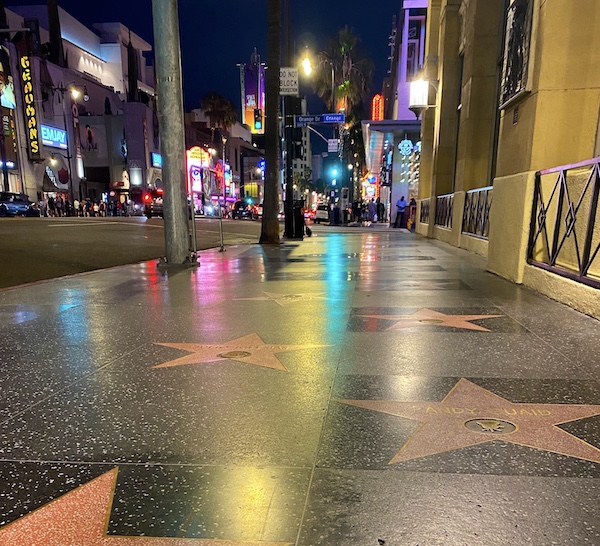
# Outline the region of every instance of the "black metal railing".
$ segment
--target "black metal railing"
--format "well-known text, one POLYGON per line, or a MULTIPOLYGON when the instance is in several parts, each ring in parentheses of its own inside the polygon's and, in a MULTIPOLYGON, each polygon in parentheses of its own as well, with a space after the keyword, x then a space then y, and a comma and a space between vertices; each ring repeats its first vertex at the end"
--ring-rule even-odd
POLYGON ((536 172, 528 253, 528 263, 596 288, 600 288, 600 212, 598 208, 598 199, 600 187, 600 157, 586 161, 536 172))
POLYGON ((492 186, 471 190, 466 193, 463 215, 462 232, 463 233, 485 239, 489 239, 489 216, 492 200, 492 186))
POLYGON ((424 223, 428 224, 429 223, 430 215, 430 198, 425 198, 420 201, 421 206, 419 219, 420 223, 424 223))
POLYGON ((435 222, 435 225, 451 229, 452 227, 453 194, 446 194, 448 195, 436 196, 435 222))

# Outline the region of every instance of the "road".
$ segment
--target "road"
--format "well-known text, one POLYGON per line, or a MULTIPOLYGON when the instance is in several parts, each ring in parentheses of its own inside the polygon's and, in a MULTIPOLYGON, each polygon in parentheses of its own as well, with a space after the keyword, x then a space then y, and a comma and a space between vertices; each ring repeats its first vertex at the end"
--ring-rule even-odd
MULTIPOLYGON (((159 258, 165 254, 163 220, 159 218, 148 220, 144 217, 64 218, 18 218, 0 218, 0 288, 8 287, 93 270, 159 258)), ((223 220, 225 245, 257 243, 260 235, 261 225, 260 221, 238 220, 223 220)), ((196 218, 197 248, 201 250, 220 246, 219 219, 196 218)))

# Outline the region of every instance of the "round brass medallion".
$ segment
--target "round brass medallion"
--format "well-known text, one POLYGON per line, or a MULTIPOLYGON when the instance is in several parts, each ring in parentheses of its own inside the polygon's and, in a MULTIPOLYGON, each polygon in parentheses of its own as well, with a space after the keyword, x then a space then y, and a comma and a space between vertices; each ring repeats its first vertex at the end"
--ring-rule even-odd
POLYGON ((472 419, 464 423, 466 428, 471 431, 483 434, 492 435, 496 435, 509 434, 513 432, 517 429, 516 425, 507 421, 496 419, 472 419))
POLYGON ((229 351, 231 352, 221 353, 217 355, 217 356, 221 358, 232 359, 237 359, 247 357, 251 355, 251 353, 244 351, 229 351))

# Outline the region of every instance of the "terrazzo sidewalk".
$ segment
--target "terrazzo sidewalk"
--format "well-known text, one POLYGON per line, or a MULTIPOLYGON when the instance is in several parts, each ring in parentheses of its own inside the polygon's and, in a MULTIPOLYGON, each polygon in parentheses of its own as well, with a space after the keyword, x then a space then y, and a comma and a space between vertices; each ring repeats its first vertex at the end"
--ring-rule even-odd
POLYGON ((483 258, 402 230, 347 229, 338 231, 316 228, 314 237, 273 247, 243 246, 200 253, 200 268, 163 276, 153 261, 0 291, 0 546, 334 546, 565 545, 600 544, 600 326, 597 321, 486 272, 483 258))

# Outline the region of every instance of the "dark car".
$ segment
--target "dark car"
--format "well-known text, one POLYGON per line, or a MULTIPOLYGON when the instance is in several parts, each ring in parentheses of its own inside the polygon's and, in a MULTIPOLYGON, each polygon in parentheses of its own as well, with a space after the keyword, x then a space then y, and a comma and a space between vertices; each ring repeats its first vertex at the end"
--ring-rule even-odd
POLYGON ((144 212, 146 217, 150 219, 155 216, 163 216, 163 189, 156 189, 152 190, 144 195, 144 212))
POLYGON ((9 192, 0 192, 0 217, 13 216, 39 216, 38 212, 29 199, 25 194, 9 192))
POLYGON ((254 219, 254 207, 250 204, 241 200, 239 200, 234 203, 231 214, 233 219, 241 219, 243 218, 254 219))

